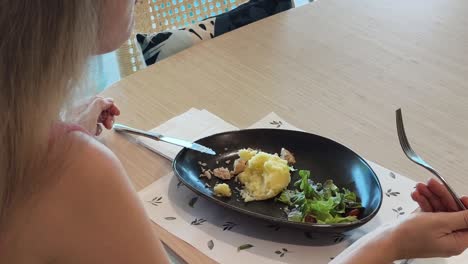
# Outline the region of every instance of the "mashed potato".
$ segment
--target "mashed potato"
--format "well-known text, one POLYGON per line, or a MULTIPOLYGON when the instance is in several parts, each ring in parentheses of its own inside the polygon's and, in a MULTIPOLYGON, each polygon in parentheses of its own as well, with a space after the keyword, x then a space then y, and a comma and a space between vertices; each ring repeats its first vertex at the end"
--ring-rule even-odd
POLYGON ((244 189, 240 192, 245 202, 270 199, 276 196, 287 187, 291 180, 289 167, 287 161, 281 158, 276 154, 272 155, 264 152, 260 152, 250 149, 243 149, 239 151, 240 159, 247 161, 247 165, 244 171, 238 175, 238 180, 244 185, 244 189))
POLYGON ((238 154, 242 160, 248 161, 259 152, 255 150, 248 148, 250 149, 243 149, 239 150, 238 154))
POLYGON ((231 197, 232 193, 230 188, 227 184, 223 183, 221 184, 216 184, 213 189, 215 194, 216 195, 222 197, 231 197))

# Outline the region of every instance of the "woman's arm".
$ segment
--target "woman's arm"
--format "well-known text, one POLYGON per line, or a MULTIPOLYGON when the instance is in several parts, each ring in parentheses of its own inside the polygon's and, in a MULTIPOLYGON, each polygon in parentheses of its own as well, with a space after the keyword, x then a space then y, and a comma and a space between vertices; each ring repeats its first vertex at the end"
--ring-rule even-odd
MULTIPOLYGON (((459 212, 417 213, 410 216, 401 222, 381 228, 365 236, 343 252, 332 262, 333 264, 376 263, 388 264, 396 260, 418 258, 445 257, 449 257, 460 254, 468 248, 468 210, 459 212)), ((465 204, 468 205, 468 202, 464 199, 465 204)))
POLYGON ((387 226, 366 235, 357 241, 346 249, 329 264, 390 264, 397 259, 398 254, 394 245, 396 239, 392 232, 393 231, 391 226, 387 226))

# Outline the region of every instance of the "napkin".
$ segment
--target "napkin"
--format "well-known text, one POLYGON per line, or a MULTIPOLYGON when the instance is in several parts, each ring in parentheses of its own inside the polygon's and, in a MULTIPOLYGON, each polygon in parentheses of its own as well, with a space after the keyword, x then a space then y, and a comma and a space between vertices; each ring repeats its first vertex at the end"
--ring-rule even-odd
MULTIPOLYGON (((318 235, 308 232, 276 225, 241 215, 231 211, 198 196, 186 187, 171 173, 161 178, 138 193, 151 220, 220 263, 327 263, 345 249, 364 235, 384 225, 397 221, 416 209, 418 205, 412 201, 409 195, 416 183, 412 180, 370 161, 367 161, 376 173, 381 183, 384 193, 382 206, 378 214, 366 225, 344 234, 336 233, 328 236, 318 235)), ((206 110, 191 109, 185 113, 170 120, 154 129, 155 132, 192 141, 214 133, 238 129, 206 110)), ((267 128, 299 130, 274 113, 270 113, 248 128, 267 128)), ((141 138, 140 143, 152 150, 170 159, 174 158, 180 148, 141 138)), ((460 257, 446 260, 438 259, 416 261, 410 260, 404 263, 462 263, 460 257)))
MULTIPOLYGON (((218 133, 227 131, 238 130, 238 128, 232 125, 215 115, 205 110, 200 110, 193 108, 183 114, 175 117, 155 128, 150 130, 150 132, 155 132, 164 135, 189 141, 194 141, 203 137, 218 133)), ((168 159, 173 160, 182 147, 177 146, 143 137, 138 137, 138 142, 144 146, 168 159)))

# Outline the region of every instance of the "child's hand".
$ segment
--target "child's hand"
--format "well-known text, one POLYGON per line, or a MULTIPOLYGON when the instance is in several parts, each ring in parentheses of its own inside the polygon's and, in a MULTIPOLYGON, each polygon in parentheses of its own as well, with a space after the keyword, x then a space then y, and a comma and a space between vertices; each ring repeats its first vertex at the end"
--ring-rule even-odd
POLYGON ((107 129, 111 129, 113 125, 116 116, 120 115, 120 111, 111 98, 94 97, 92 98, 76 108, 74 112, 76 117, 76 123, 80 125, 84 128, 91 134, 97 136, 101 134, 102 130, 101 124, 107 129))

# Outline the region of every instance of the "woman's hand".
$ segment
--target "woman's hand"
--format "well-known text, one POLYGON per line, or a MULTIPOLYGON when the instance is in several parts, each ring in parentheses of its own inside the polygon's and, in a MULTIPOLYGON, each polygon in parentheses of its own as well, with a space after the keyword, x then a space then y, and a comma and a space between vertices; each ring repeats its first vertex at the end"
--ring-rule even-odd
POLYGON ((111 98, 93 97, 80 105, 74 109, 73 114, 75 117, 75 122, 87 130, 91 134, 97 136, 101 134, 103 125, 107 129, 111 129, 113 125, 116 116, 120 115, 120 111, 111 98))
MULTIPOLYGON (((422 183, 418 183, 415 191, 411 195, 412 199, 419 204, 420 207, 423 212, 454 212, 459 210, 458 206, 449 192, 443 184, 432 178, 428 180, 427 184, 422 183)), ((462 202, 467 206, 468 204, 468 197, 461 197, 462 202)))
MULTIPOLYGON (((410 196, 418 203, 423 213, 416 213, 400 224, 396 229, 397 235, 410 243, 404 242, 400 243, 403 253, 404 258, 446 257, 461 254, 468 246, 468 210, 460 212, 458 207, 452 196, 444 185, 431 177, 426 184, 422 183, 418 183, 415 190, 410 196)), ((464 205, 468 207, 468 197, 461 198, 464 205)))
POLYGON ((432 257, 448 257, 458 255, 468 248, 468 211, 462 211, 458 212, 415 213, 394 227, 393 234, 394 239, 393 246, 397 248, 397 259, 425 258, 432 257))

